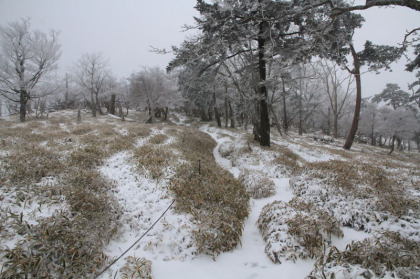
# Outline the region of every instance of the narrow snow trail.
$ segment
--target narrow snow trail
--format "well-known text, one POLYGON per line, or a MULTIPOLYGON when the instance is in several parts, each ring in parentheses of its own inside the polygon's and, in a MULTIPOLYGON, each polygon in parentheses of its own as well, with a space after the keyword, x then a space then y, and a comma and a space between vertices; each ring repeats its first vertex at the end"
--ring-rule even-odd
MULTIPOLYGON (((273 179, 276 186, 276 194, 271 197, 263 199, 251 199, 250 214, 245 223, 242 238, 242 245, 229 253, 225 253, 219 256, 210 271, 209 277, 199 277, 202 278, 272 278, 280 276, 283 278, 304 278, 309 274, 313 267, 314 261, 310 260, 299 260, 295 263, 291 262, 284 262, 281 264, 273 264, 266 255, 264 251, 265 243, 260 234, 256 223, 259 217, 261 211, 264 206, 276 200, 288 201, 294 197, 291 189, 289 189, 289 179, 284 178, 273 179)), ((240 172, 237 167, 232 167, 230 160, 223 158, 219 153, 219 146, 230 139, 226 137, 220 138, 218 133, 209 131, 209 126, 205 125, 200 130, 206 132, 218 143, 213 152, 216 162, 229 171, 237 178, 240 172)), ((187 278, 197 278, 195 277, 184 277, 187 278)), ((261 168, 265 167, 260 164, 261 168)))

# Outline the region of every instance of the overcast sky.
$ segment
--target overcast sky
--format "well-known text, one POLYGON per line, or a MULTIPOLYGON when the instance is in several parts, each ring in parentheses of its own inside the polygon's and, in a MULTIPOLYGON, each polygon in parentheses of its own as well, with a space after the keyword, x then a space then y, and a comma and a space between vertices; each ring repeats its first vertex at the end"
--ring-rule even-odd
MULTIPOLYGON (((128 77, 132 72, 140 70, 142 66, 158 66, 164 69, 173 56, 171 55, 159 55, 150 52, 150 45, 169 50, 171 45, 179 45, 187 35, 181 31, 184 24, 194 24, 193 18, 197 13, 194 8, 196 0, 44 0, 0 0, 0 26, 25 17, 31 17, 31 27, 46 32, 50 29, 60 30, 59 40, 62 46, 62 56, 59 63, 60 73, 65 73, 74 62, 85 52, 102 52, 104 56, 109 59, 113 73, 118 77, 128 77)), ((420 13, 409 9, 399 8, 374 8, 360 13, 366 18, 365 26, 356 32, 355 45, 360 50, 367 39, 376 44, 389 44, 396 45, 401 42, 406 31, 420 26, 420 13)), ((397 83, 406 91, 408 83, 415 80, 414 75, 403 71, 406 61, 402 60, 392 73, 366 74, 362 76, 363 96, 370 96, 381 92, 386 83, 397 83)))

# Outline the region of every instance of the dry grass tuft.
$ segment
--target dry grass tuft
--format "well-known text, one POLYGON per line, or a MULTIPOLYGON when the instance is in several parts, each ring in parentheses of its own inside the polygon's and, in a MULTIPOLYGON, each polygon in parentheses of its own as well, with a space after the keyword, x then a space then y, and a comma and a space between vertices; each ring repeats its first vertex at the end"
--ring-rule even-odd
POLYGON ((165 173, 170 160, 173 158, 173 154, 168 148, 164 146, 160 147, 148 144, 147 144, 135 149, 133 153, 133 156, 136 162, 137 166, 140 170, 146 169, 150 174, 151 178, 158 179, 162 177, 165 173))
POLYGON ((148 142, 152 144, 157 144, 155 145, 162 144, 168 139, 168 136, 164 134, 156 134, 149 138, 148 142))
POLYGON ((88 146, 77 149, 70 154, 69 163, 72 166, 78 166, 84 168, 90 168, 98 166, 102 164, 104 157, 105 159, 106 154, 102 147, 101 146, 92 144, 88 146))
POLYGON ((20 149, 6 155, 2 164, 8 174, 10 182, 15 183, 23 183, 31 181, 39 182, 43 177, 50 176, 56 176, 63 171, 64 167, 63 163, 61 161, 61 157, 56 153, 43 147, 30 144, 31 145, 23 145, 20 149))
POLYGON ((149 136, 151 132, 151 130, 150 125, 145 124, 131 123, 129 124, 128 124, 126 128, 129 134, 130 135, 135 137, 144 138, 149 136))
POLYGON ((200 253, 206 253, 215 256, 222 252, 229 251, 236 247, 240 243, 240 239, 242 232, 244 219, 248 216, 249 208, 249 197, 244 188, 231 174, 221 168, 213 162, 209 161, 204 161, 201 165, 200 173, 198 173, 197 165, 192 163, 184 164, 177 169, 175 175, 171 180, 171 185, 170 189, 175 193, 176 207, 177 210, 192 214, 198 222, 198 229, 194 233, 195 240, 197 248, 200 253))
POLYGON ((152 266, 152 262, 144 258, 141 258, 130 256, 126 258, 126 263, 124 267, 120 269, 121 275, 123 279, 153 279, 151 267, 152 266))

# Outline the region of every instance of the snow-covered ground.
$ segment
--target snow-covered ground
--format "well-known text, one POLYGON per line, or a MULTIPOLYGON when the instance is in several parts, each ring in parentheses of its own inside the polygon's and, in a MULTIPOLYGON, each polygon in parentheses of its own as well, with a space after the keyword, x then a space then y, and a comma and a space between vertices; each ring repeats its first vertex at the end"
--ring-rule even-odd
MULTIPOLYGON (((197 124, 191 119, 178 113, 175 123, 179 125, 188 125, 192 123, 213 138, 217 144, 213 151, 215 161, 237 179, 250 172, 270 181, 274 186, 275 194, 269 197, 250 200, 250 213, 245 222, 240 245, 230 252, 222 253, 215 259, 208 255, 198 254, 194 243, 193 232, 198 227, 193 217, 185 213, 179 213, 170 208, 159 222, 131 249, 99 278, 122 278, 122 268, 128 263, 128 257, 146 258, 152 262, 152 273, 154 279, 179 278, 203 278, 207 279, 220 278, 306 278, 314 268, 315 259, 297 259, 296 262, 281 260, 281 264, 274 264, 266 254, 266 244, 258 228, 257 222, 264 207, 275 201, 289 202, 296 197, 296 179, 286 170, 274 162, 279 159, 278 154, 257 145, 250 146, 247 138, 247 131, 217 128, 208 124, 197 124)), ((172 203, 174 198, 168 188, 168 181, 173 173, 168 168, 163 178, 157 180, 151 179, 147 170, 139 168, 136 164, 132 150, 126 150, 114 154, 107 158, 98 169, 101 175, 112 184, 111 191, 121 209, 120 226, 117 233, 105 247, 104 253, 112 259, 117 258, 142 236, 172 203)), ((299 166, 305 163, 321 163, 333 160, 346 161, 348 157, 342 155, 342 151, 336 143, 325 146, 303 138, 285 139, 273 135, 271 140, 278 147, 287 149, 298 157, 296 161, 299 166)), ((21 204, 15 202, 19 199, 18 193, 4 191, 0 187, 0 214, 12 214, 31 225, 35 225, 39 219, 48 217, 67 206, 64 199, 59 203, 49 204, 35 198, 29 203, 21 204)), ((333 236, 331 245, 343 250, 353 241, 359 241, 374 235, 375 231, 368 232, 358 231, 349 227, 342 227, 344 237, 338 238, 333 236)), ((373 229, 413 232, 413 238, 416 239, 415 230, 420 230, 419 222, 413 218, 411 222, 387 220, 373 229)), ((174 140, 167 132, 170 126, 152 126, 149 136, 139 137, 134 144, 136 149, 148 144, 152 137, 164 133, 168 138, 158 145, 164 146, 172 144, 174 140)), ((320 197, 324 190, 318 180, 308 181, 309 177, 301 188, 308 187, 306 194, 320 197)), ((13 238, 14 231, 10 231, 2 245, 12 249, 21 238, 18 234, 13 238)), ((336 278, 359 278, 356 271, 349 275, 339 270, 336 278)), ((122 136, 128 136, 128 128, 116 126, 112 128, 122 136)), ((59 128, 69 134, 71 128, 64 123, 60 123, 59 128)), ((414 188, 408 190, 413 197, 420 197, 420 192, 414 188)), ((360 146, 356 146, 352 156, 362 156, 360 146)), ((55 181, 46 177, 40 183, 54 185, 55 181)), ((412 184, 419 183, 420 179, 413 176, 412 184)), ((297 182, 301 183, 307 177, 301 176, 297 182)), ((6 155, 5 151, 0 150, 0 156, 6 155)), ((175 155, 179 155, 178 150, 171 150, 175 155)), ((107 124, 107 119, 103 117, 102 122, 107 124)), ((343 203, 347 202, 344 198, 339 197, 343 203)), ((358 204, 364 201, 353 201, 358 204)))
MULTIPOLYGON (((244 169, 257 170, 267 174, 275 184, 276 194, 268 198, 258 199, 251 199, 251 211, 249 216, 246 220, 240 246, 230 252, 224 253, 214 260, 211 256, 196 254, 191 235, 194 225, 188 216, 177 214, 171 209, 166 213, 164 217, 140 242, 115 264, 100 278, 112 278, 125 263, 125 258, 129 256, 142 257, 152 261, 152 272, 155 279, 175 278, 203 278, 207 279, 220 278, 276 278, 280 276, 287 279, 306 278, 313 268, 315 260, 309 259, 305 260, 299 259, 295 262, 285 261, 280 264, 274 264, 266 255, 264 250, 266 245, 257 227, 257 221, 263 207, 272 202, 278 200, 288 202, 295 196, 289 184, 289 178, 275 175, 268 166, 268 162, 272 159, 269 154, 261 151, 261 161, 255 164, 247 165, 245 159, 243 164, 234 166, 230 160, 221 156, 219 148, 223 143, 239 141, 242 134, 224 129, 218 129, 204 124, 200 130, 209 134, 217 143, 213 153, 217 163, 230 172, 237 178, 244 169)), ((109 179, 114 181, 115 187, 113 192, 124 211, 123 221, 124 225, 121 229, 119 236, 112 241, 104 251, 111 257, 117 257, 138 239, 171 203, 172 199, 162 183, 158 184, 142 175, 135 172, 135 166, 131 163, 129 154, 123 152, 110 157, 101 169, 102 174, 109 179)), ((344 228, 344 238, 333 238, 332 245, 342 249, 353 240, 362 240, 370 235, 350 228, 344 228)), ((316 158, 320 160, 328 160, 333 157, 314 152, 306 153, 307 149, 299 149, 302 153, 306 154, 305 159, 316 158)), ((288 144, 288 146, 296 150, 298 145, 288 144)), ((142 144, 147 140, 143 139, 138 145, 142 144)))

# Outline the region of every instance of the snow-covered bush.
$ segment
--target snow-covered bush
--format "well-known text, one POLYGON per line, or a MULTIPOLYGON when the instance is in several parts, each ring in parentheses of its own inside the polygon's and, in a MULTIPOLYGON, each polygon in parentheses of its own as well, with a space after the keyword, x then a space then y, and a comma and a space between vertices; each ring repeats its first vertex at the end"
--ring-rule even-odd
POLYGON ((142 257, 140 258, 136 257, 130 256, 126 258, 125 257, 126 262, 125 266, 120 269, 121 275, 123 279, 153 279, 151 267, 152 266, 152 262, 142 257))
POLYGON ((325 247, 331 243, 331 234, 342 238, 343 234, 340 224, 337 219, 332 216, 327 212, 320 209, 312 203, 307 203, 298 198, 294 198, 288 203, 277 201, 267 205, 263 209, 258 220, 258 227, 266 243, 265 251, 269 258, 275 263, 281 263, 281 259, 290 260, 295 260, 298 258, 313 258, 322 254, 325 247))
POLYGON ((354 242, 348 245, 344 251, 340 251, 334 247, 329 251, 328 255, 319 258, 309 278, 385 278, 420 278, 420 247, 419 242, 410 240, 403 237, 398 233, 392 232, 386 232, 378 236, 354 242))
POLYGON ((23 226, 18 231, 26 238, 20 239, 16 247, 3 251, 6 260, 0 278, 21 278, 26 272, 34 278, 44 278, 53 277, 57 278, 76 277, 84 277, 88 273, 100 268, 107 260, 102 250, 119 226, 118 218, 119 210, 117 203, 108 193, 109 187, 96 171, 88 170, 89 171, 80 170, 65 179, 65 186, 61 190, 69 206, 68 210, 63 210, 50 217, 39 220, 37 224, 31 225, 21 220, 23 226))
POLYGON ((410 186, 394 178, 393 174, 381 168, 365 162, 343 161, 334 160, 325 162, 308 163, 300 175, 295 177, 290 180, 291 187, 296 195, 316 204, 336 217, 342 225, 369 232, 391 228, 404 236, 414 240, 420 240, 420 233, 418 229, 419 200, 414 196, 410 196, 406 189, 410 186))
POLYGON ((250 170, 244 169, 240 174, 238 179, 244 184, 247 190, 251 197, 258 199, 258 198, 262 198, 269 197, 275 194, 275 185, 273 181, 266 177, 266 175, 261 171, 254 170, 250 170))
POLYGON ((304 161, 302 158, 291 150, 286 147, 277 145, 272 148, 276 151, 275 156, 275 157, 271 162, 272 165, 283 166, 281 167, 285 168, 285 173, 293 175, 296 175, 300 170, 299 161, 304 161))
POLYGON ((225 158, 229 157, 234 151, 235 147, 234 143, 229 141, 225 141, 227 142, 224 142, 220 145, 218 150, 221 156, 225 158))

